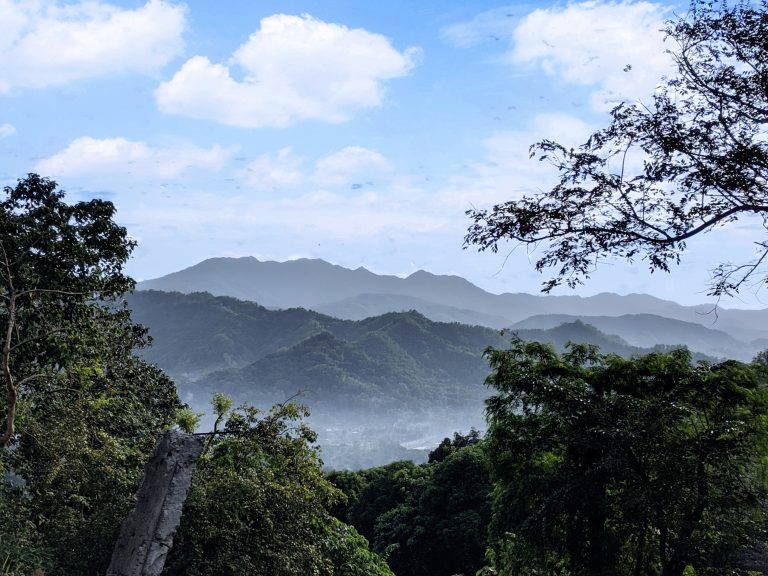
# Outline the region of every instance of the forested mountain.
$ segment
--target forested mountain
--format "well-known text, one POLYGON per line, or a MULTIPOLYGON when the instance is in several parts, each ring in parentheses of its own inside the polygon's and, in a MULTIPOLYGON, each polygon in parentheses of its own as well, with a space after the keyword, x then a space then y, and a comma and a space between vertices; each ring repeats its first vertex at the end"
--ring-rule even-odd
POLYGON ((745 342, 738 340, 724 331, 706 327, 696 323, 682 321, 651 314, 629 314, 618 316, 597 316, 554 314, 532 316, 512 326, 511 330, 550 329, 568 323, 580 321, 593 326, 603 332, 617 335, 632 345, 646 348, 658 345, 681 345, 713 357, 749 360, 766 347, 764 342, 758 341, 745 342))
POLYGON ((481 355, 485 347, 504 345, 508 338, 491 329, 430 321, 418 312, 392 313, 359 321, 341 320, 303 309, 272 311, 253 303, 201 293, 186 295, 145 290, 131 296, 130 301, 136 320, 149 327, 154 345, 144 353, 148 360, 157 363, 178 381, 182 390, 205 394, 215 391, 225 391, 240 399, 269 404, 283 400, 301 388, 308 404, 326 409, 352 408, 356 410, 388 408, 457 406, 465 405, 468 394, 477 405, 481 402, 487 366, 481 355))
POLYGON ((430 321, 418 312, 393 313, 358 321, 341 320, 306 309, 269 310, 255 303, 201 293, 187 295, 154 291, 142 291, 131 295, 129 302, 137 321, 148 326, 153 339, 153 346, 145 352, 148 359, 159 364, 171 374, 197 380, 200 374, 228 368, 239 368, 274 353, 286 354, 292 347, 325 333, 354 345, 369 356, 390 357, 394 355, 425 363, 428 368, 437 368, 440 363, 462 363, 453 359, 453 352, 478 358, 485 346, 501 344, 506 340, 496 331, 482 327, 430 321))
POLYGON ((139 290, 153 289, 188 293, 200 291, 252 301, 269 308, 305 307, 345 319, 361 319, 369 316, 414 309, 433 320, 483 325, 494 328, 508 327, 531 316, 543 314, 562 314, 580 316, 620 316, 630 314, 649 314, 696 324, 723 331, 744 342, 768 336, 768 310, 718 309, 715 315, 712 305, 688 306, 642 294, 621 295, 604 293, 589 297, 569 296, 544 296, 518 293, 492 294, 457 276, 440 276, 421 270, 405 278, 388 275, 378 275, 362 267, 352 270, 320 260, 302 259, 284 262, 260 261, 252 257, 238 258, 213 258, 169 275, 139 283, 139 290))
POLYGON ((504 346, 509 338, 487 328, 432 322, 417 312, 393 313, 358 321, 341 320, 303 309, 269 310, 254 303, 202 293, 189 294, 141 291, 129 298, 135 320, 149 327, 154 344, 143 352, 147 360, 157 363, 174 378, 184 399, 198 411, 208 411, 212 392, 229 392, 237 402, 250 402, 265 408, 288 399, 301 390, 303 394, 296 400, 311 407, 313 426, 318 430, 327 466, 358 468, 404 458, 423 459, 427 453, 404 449, 406 442, 415 447, 430 446, 454 430, 483 425, 484 380, 489 371, 481 352, 489 345, 504 346))
MULTIPOLYGON (((143 352, 146 359, 159 365, 177 381, 182 392, 205 400, 216 390, 231 394, 239 401, 247 401, 266 406, 282 401, 302 389, 304 401, 318 414, 377 414, 469 409, 479 412, 486 392, 483 382, 489 371, 481 352, 488 346, 504 347, 512 335, 479 326, 434 322, 417 311, 390 313, 357 321, 341 320, 306 309, 269 310, 255 303, 203 293, 185 294, 142 290, 129 297, 135 320, 149 327, 154 344, 143 352)), ((579 320, 546 329, 518 329, 514 331, 522 339, 548 341, 561 350, 569 341, 594 343, 604 352, 628 356, 646 351, 579 320)))

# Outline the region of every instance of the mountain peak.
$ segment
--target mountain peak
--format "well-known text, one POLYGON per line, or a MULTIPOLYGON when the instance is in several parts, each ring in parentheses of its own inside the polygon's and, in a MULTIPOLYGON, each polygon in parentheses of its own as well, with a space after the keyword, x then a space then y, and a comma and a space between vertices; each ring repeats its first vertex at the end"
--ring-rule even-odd
POLYGON ((430 278, 436 277, 436 275, 422 269, 420 269, 416 271, 407 276, 407 278, 423 278, 421 277, 430 278))

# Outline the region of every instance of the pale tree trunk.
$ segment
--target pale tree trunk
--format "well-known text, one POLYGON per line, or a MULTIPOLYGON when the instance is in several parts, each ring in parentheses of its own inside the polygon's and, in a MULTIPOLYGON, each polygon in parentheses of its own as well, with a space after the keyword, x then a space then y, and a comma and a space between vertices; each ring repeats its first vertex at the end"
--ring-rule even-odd
POLYGON ((107 576, 159 576, 173 542, 173 537, 180 521, 183 506, 192 478, 197 461, 203 450, 203 442, 199 437, 174 431, 167 431, 161 435, 154 454, 146 466, 143 480, 139 489, 135 508, 122 524, 120 535, 114 550, 107 576))

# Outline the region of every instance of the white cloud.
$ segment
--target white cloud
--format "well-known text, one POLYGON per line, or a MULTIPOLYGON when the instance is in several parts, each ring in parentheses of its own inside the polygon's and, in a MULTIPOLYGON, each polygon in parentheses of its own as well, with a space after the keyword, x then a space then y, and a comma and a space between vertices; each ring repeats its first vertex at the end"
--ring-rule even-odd
POLYGON ((274 191, 287 188, 293 188, 305 181, 305 176, 302 170, 303 159, 294 155, 290 147, 285 147, 274 153, 264 153, 251 162, 247 166, 239 175, 248 186, 257 191, 274 191))
POLYGON ((325 185, 354 184, 356 180, 365 182, 374 180, 378 177, 391 171, 392 167, 385 157, 378 152, 362 147, 350 146, 322 158, 316 164, 314 179, 318 184, 325 185))
POLYGON ((260 27, 233 55, 226 64, 213 63, 206 57, 196 56, 188 60, 170 81, 164 83, 155 91, 159 109, 167 113, 212 120, 229 125, 253 128, 287 126, 303 120, 317 120, 335 123, 347 121, 353 114, 361 109, 380 106, 384 97, 384 81, 407 75, 416 63, 419 51, 411 48, 399 53, 385 37, 362 29, 350 29, 342 25, 327 23, 308 16, 294 16, 279 14, 261 19, 260 27), (242 74, 242 81, 233 76, 233 69, 242 74))
POLYGON ((183 145, 155 148, 143 142, 131 141, 122 138, 98 139, 87 137, 80 137, 71 142, 64 150, 38 163, 35 168, 37 172, 55 177, 105 178, 118 181, 127 177, 166 179, 179 177, 185 172, 196 169, 217 170, 221 168, 233 152, 216 145, 208 149, 187 145, 183 145))
POLYGON ((124 72, 150 72, 167 63, 183 50, 182 34, 186 25, 185 8, 162 0, 149 0, 145 5, 134 10, 121 9, 100 1, 85 1, 75 4, 60 4, 52 0, 23 2, 11 0, 0 0, 0 18, 3 28, 0 40, 0 94, 16 88, 39 88, 86 78, 124 72))
POLYGON ((259 156, 238 173, 241 181, 254 190, 262 192, 286 192, 300 190, 334 188, 360 188, 370 186, 383 180, 389 180, 392 167, 387 159, 377 151, 357 146, 349 146, 319 158, 312 166, 308 167, 305 158, 295 155, 290 147, 283 148, 273 153, 266 153, 259 156))
POLYGON ((509 55, 510 62, 537 66, 568 83, 599 87, 593 96, 593 106, 600 110, 608 109, 623 99, 641 99, 649 97, 662 76, 672 71, 672 61, 665 52, 663 27, 667 9, 656 3, 629 0, 614 2, 596 0, 569 4, 564 7, 537 9, 524 18, 514 31, 513 48, 509 55))
POLYGON ((469 207, 486 208, 496 203, 517 199, 525 195, 533 195, 556 184, 557 172, 549 163, 530 157, 529 149, 531 144, 546 139, 554 140, 567 147, 578 146, 593 132, 594 128, 575 117, 562 114, 542 114, 533 118, 524 130, 499 133, 484 140, 485 155, 481 160, 471 164, 459 174, 455 175, 441 195, 444 204, 461 215, 469 207))
POLYGON ((314 246, 319 238, 324 242, 380 242, 389 237, 402 239, 428 235, 433 232, 443 230, 450 220, 444 214, 424 208, 424 198, 411 192, 393 189, 384 197, 370 192, 351 198, 345 194, 322 191, 315 191, 293 196, 277 197, 271 195, 255 198, 248 196, 236 196, 224 197, 207 193, 188 194, 157 198, 160 208, 149 209, 143 205, 121 205, 122 217, 138 226, 142 235, 152 230, 159 234, 170 223, 190 238, 211 238, 221 243, 240 238, 250 238, 263 235, 293 244, 296 248, 314 246))
POLYGON ((16 134, 16 128, 12 125, 8 123, 3 123, 5 124, 0 124, 0 139, 2 139, 16 134))
MULTIPOLYGON (((435 233, 460 243, 468 222, 464 212, 471 207, 481 208, 537 192, 556 183, 557 174, 548 163, 529 158, 529 145, 547 137, 568 146, 581 144, 595 128, 574 117, 562 114, 543 114, 532 118, 527 126, 518 131, 498 133, 486 139, 478 159, 446 178, 427 183, 400 173, 384 155, 373 149, 351 146, 326 154, 313 162, 287 148, 259 156, 239 176, 248 188, 270 193, 232 199, 233 210, 221 212, 215 217, 227 220, 242 217, 261 227, 280 221, 280 227, 302 237, 319 237, 352 240, 356 238, 379 238, 382 243, 391 237, 403 240, 411 235, 435 233), (369 179, 375 186, 368 186, 369 179)), ((237 225, 222 222, 221 227, 237 225)))

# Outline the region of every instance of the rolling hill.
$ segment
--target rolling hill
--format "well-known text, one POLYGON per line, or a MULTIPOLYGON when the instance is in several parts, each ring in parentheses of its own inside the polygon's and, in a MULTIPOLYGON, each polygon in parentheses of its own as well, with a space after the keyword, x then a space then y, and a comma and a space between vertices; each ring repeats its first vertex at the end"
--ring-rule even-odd
POLYGON ((594 316, 555 314, 532 316, 512 326, 512 330, 551 329, 566 323, 578 321, 591 325, 603 332, 617 335, 631 345, 648 348, 661 344, 682 346, 718 358, 730 358, 748 361, 764 348, 759 341, 745 342, 738 340, 724 331, 710 328, 697 324, 650 314, 629 314, 618 316, 594 316))

